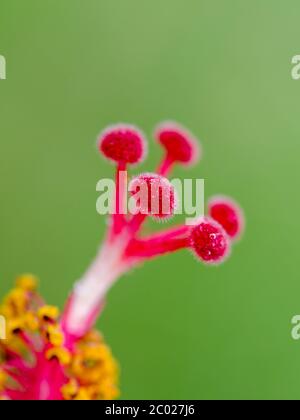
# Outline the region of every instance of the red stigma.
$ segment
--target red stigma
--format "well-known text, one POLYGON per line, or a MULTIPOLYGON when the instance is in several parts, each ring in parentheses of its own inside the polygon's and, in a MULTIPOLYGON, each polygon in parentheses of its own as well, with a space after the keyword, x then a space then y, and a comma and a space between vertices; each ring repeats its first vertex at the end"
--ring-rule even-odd
POLYGON ((137 200, 137 208, 139 212, 145 215, 149 215, 156 218, 163 219, 170 218, 174 213, 176 206, 176 197, 175 190, 172 184, 165 178, 156 174, 152 174, 143 174, 133 179, 130 185, 130 192, 137 200))
POLYGON ((189 132, 178 125, 174 123, 165 123, 157 128, 155 135, 159 143, 166 149, 168 157, 173 161, 188 165, 196 162, 199 156, 199 147, 197 142, 194 138, 189 132))
POLYGON ((240 234, 243 228, 243 216, 242 211, 236 203, 230 199, 223 197, 217 197, 212 199, 209 203, 209 215, 221 225, 229 236, 233 239, 237 238, 240 234))
POLYGON ((215 222, 210 220, 206 218, 200 224, 193 228, 191 235, 191 246, 194 251, 198 257, 206 263, 215 264, 221 263, 225 259, 228 254, 229 250, 229 242, 227 236, 222 227, 215 222))
POLYGON ((145 155, 146 149, 146 143, 143 136, 140 131, 133 127, 128 125, 120 125, 109 128, 101 134, 99 141, 99 150, 103 153, 105 157, 120 164, 136 164, 142 161, 145 155))

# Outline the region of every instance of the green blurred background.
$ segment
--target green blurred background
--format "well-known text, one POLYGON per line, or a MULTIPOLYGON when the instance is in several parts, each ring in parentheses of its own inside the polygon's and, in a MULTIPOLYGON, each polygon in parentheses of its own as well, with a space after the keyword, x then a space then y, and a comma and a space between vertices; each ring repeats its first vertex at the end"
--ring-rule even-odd
MULTIPOLYGON (((207 195, 224 192, 242 202, 247 218, 247 230, 242 242, 235 247, 232 258, 220 268, 207 268, 199 264, 186 252, 150 263, 123 279, 111 292, 105 313, 98 325, 104 333, 122 367, 122 399, 287 399, 300 397, 300 343, 291 339, 291 317, 300 312, 300 281, 298 270, 300 224, 298 218, 300 207, 298 192, 300 83, 291 79, 291 57, 300 53, 299 18, 300 0, 42 0, 0 0, 0 53, 7 58, 7 81, 0 81, 0 129, 1 147, 0 178, 1 204, 0 232, 0 292, 2 296, 10 288, 17 274, 30 271, 41 277, 41 289, 49 303, 62 305, 73 283, 81 274, 94 255, 105 228, 105 220, 96 214, 96 181, 112 174, 113 168, 98 157, 95 146, 96 134, 109 123, 121 121, 134 123, 142 127, 150 138, 150 157, 143 168, 152 169, 162 154, 151 138, 153 126, 163 119, 174 119, 186 125, 201 138, 205 154, 201 165, 188 173, 188 177, 205 177, 207 195)), ((185 177, 187 172, 179 168, 175 175, 185 177)))

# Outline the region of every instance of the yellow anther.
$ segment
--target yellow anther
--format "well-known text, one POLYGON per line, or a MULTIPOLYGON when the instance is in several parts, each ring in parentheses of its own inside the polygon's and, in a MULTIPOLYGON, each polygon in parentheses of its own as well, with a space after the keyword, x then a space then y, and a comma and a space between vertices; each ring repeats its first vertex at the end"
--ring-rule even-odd
POLYGON ((61 390, 62 392, 62 394, 65 400, 72 400, 77 396, 79 388, 77 381, 75 379, 71 379, 67 384, 63 386, 61 390))
POLYGON ((31 331, 37 331, 39 326, 38 320, 36 316, 33 312, 29 312, 24 315, 24 322, 25 328, 31 331))
POLYGON ((23 275, 18 277, 16 283, 18 288, 28 291, 35 291, 37 287, 38 279, 34 276, 30 274, 25 274, 23 275))
POLYGON ((14 318, 16 319, 12 319, 8 320, 7 325, 8 338, 10 338, 10 336, 16 334, 20 332, 24 329, 24 319, 22 318, 14 318))
POLYGON ((66 349, 62 347, 53 347, 46 352, 46 358, 49 360, 57 359, 61 365, 69 365, 71 361, 71 356, 70 352, 66 349))
POLYGON ((0 390, 1 392, 4 388, 6 383, 7 377, 6 373, 0 368, 0 390))
POLYGON ((103 338, 101 334, 97 331, 95 330, 91 330, 84 336, 82 340, 82 344, 90 343, 91 344, 93 343, 98 344, 102 342, 103 342, 103 338))
POLYGON ((105 359, 109 357, 109 349, 103 344, 104 345, 100 344, 98 345, 88 346, 83 349, 83 358, 87 361, 91 361, 98 362, 105 359))
POLYGON ((5 298, 4 305, 4 311, 10 312, 11 316, 18 316, 22 314, 26 311, 28 302, 28 297, 25 291, 21 289, 16 288, 11 291, 9 295, 5 298))
POLYGON ((114 400, 118 398, 119 396, 119 390, 116 385, 116 382, 112 380, 114 378, 107 377, 102 380, 98 390, 98 399, 107 400, 114 400))
POLYGON ((62 345, 64 340, 64 336, 59 326, 50 324, 47 328, 46 333, 47 338, 50 343, 54 346, 58 347, 62 345))
POLYGON ((44 306, 38 309, 38 316, 40 320, 45 321, 55 321, 58 319, 59 315, 59 311, 57 307, 51 306, 44 306))
POLYGON ((91 398, 89 394, 88 389, 84 387, 81 387, 78 392, 78 393, 74 399, 74 400, 83 401, 87 401, 91 400, 91 398))
POLYGON ((113 358, 109 349, 106 345, 102 344, 88 346, 82 346, 79 352, 74 356, 72 366, 72 370, 75 376, 79 379, 81 383, 86 385, 94 384, 98 382, 103 380, 103 378, 108 377, 114 378, 117 377, 117 367, 116 363, 113 358))

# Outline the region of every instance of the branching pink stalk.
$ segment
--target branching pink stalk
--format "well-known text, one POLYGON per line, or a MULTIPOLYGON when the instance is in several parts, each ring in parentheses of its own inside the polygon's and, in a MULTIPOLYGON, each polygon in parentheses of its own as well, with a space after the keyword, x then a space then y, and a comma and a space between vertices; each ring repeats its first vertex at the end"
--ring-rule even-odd
POLYGON ((63 318, 63 325, 65 333, 71 337, 80 337, 88 331, 102 311, 108 291, 119 278, 134 267, 153 258, 184 249, 189 249, 202 261, 207 264, 219 264, 228 256, 230 249, 230 236, 232 230, 226 231, 232 221, 233 214, 238 225, 242 223, 239 210, 237 206, 231 208, 232 213, 222 211, 222 217, 214 217, 216 212, 210 208, 211 216, 198 221, 196 226, 178 226, 147 237, 142 237, 142 227, 148 216, 157 219, 169 219, 173 214, 176 207, 176 194, 172 185, 165 177, 174 168, 175 164, 188 165, 195 164, 200 156, 200 148, 194 137, 185 129, 174 123, 166 123, 159 126, 155 134, 158 141, 165 150, 165 156, 156 174, 147 173, 134 178, 129 185, 132 196, 138 195, 136 213, 127 218, 121 213, 120 201, 124 198, 126 187, 124 182, 121 186, 118 177, 121 170, 127 172, 128 166, 140 163, 145 156, 145 139, 139 130, 132 126, 118 125, 105 130, 99 139, 99 149, 104 156, 115 163, 117 167, 116 192, 116 213, 113 217, 113 231, 108 237, 91 267, 80 280, 73 291, 63 318), (145 186, 144 194, 140 194, 145 186))

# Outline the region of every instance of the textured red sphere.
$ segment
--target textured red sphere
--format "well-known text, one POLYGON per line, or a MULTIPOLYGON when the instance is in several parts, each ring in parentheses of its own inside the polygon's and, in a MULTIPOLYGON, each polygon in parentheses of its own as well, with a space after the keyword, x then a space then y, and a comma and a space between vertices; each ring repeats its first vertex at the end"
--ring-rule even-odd
POLYGON ((174 187, 169 181, 169 180, 156 174, 148 173, 147 174, 143 174, 133 179, 130 184, 130 192, 136 199, 137 208, 140 213, 161 219, 169 218, 173 215, 176 207, 176 195, 174 187))
POLYGON ((199 224, 192 229, 191 234, 191 246, 195 253, 200 259, 206 263, 215 264, 221 263, 227 256, 229 252, 230 247, 228 238, 225 231, 223 229, 219 224, 207 218, 202 220, 199 224))
POLYGON ((209 205, 209 215, 220 224, 231 238, 234 239, 238 237, 241 233, 244 224, 244 220, 242 211, 238 205, 232 200, 228 198, 224 197, 217 197, 210 200, 209 205))
POLYGON ((118 126, 110 127, 101 134, 99 141, 99 148, 106 158, 118 163, 129 164, 136 164, 142 161, 146 152, 146 142, 141 132, 137 129, 128 125, 120 125, 118 126))
POLYGON ((155 135, 158 141, 166 150, 170 158, 177 162, 180 162, 184 164, 190 164, 195 163, 199 157, 200 152, 198 143, 195 139, 188 131, 177 124, 173 123, 164 123, 157 128, 155 135))

